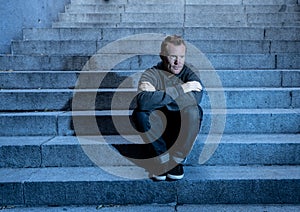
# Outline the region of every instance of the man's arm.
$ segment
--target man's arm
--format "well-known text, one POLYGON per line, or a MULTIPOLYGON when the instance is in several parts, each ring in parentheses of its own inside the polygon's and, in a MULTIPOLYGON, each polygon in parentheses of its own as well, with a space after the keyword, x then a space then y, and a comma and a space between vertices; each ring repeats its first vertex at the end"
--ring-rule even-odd
POLYGON ((187 67, 183 73, 182 77, 182 81, 186 82, 181 85, 182 89, 182 91, 179 96, 176 100, 176 101, 182 109, 183 108, 192 105, 199 105, 202 99, 203 91, 203 87, 199 77, 196 73, 196 72, 187 67))
POLYGON ((137 105, 139 109, 144 110, 153 110, 164 107, 165 106, 169 104, 175 103, 174 99, 176 99, 179 95, 176 87, 169 87, 164 90, 159 90, 157 89, 159 81, 159 79, 158 70, 154 70, 150 69, 146 71, 145 71, 141 77, 138 88, 139 92, 137 96, 137 105))
POLYGON ((142 81, 139 85, 139 90, 144 91, 152 92, 156 91, 155 87, 149 82, 145 81, 143 83, 142 81))
POLYGON ((189 81, 181 85, 185 94, 186 93, 193 91, 201 92, 202 90, 203 89, 201 84, 199 83, 201 82, 195 81, 189 81))
POLYGON ((144 72, 140 80, 139 86, 138 88, 140 92, 137 96, 137 106, 142 110, 153 110, 172 104, 176 104, 181 108, 191 105, 195 105, 199 104, 202 98, 202 86, 199 79, 194 72, 191 71, 187 76, 187 82, 173 86, 165 88, 165 90, 157 90, 156 88, 157 78, 160 76, 156 76, 157 70, 153 71, 154 70, 149 70, 144 72))

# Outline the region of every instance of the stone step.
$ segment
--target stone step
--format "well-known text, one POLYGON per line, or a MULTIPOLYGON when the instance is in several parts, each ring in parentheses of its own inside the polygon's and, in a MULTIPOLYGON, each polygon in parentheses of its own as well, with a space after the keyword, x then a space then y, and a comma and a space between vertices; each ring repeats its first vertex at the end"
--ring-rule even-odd
POLYGON ((297 5, 297 0, 256 0, 218 0, 211 2, 213 1, 207 0, 186 0, 186 4, 189 5, 189 4, 196 5, 237 5, 285 5, 283 4, 292 5, 297 5))
POLYGON ((6 207, 6 208, 13 212, 34 212, 45 211, 49 212, 60 211, 66 211, 79 212, 84 211, 95 212, 100 208, 105 211, 132 211, 165 212, 171 212, 178 211, 176 212, 197 211, 213 212, 218 211, 272 211, 283 212, 287 211, 292 212, 297 212, 300 210, 300 206, 296 204, 266 204, 254 205, 249 204, 245 205, 239 204, 185 204, 181 205, 169 204, 147 204, 143 205, 127 205, 123 206, 117 205, 102 205, 80 206, 67 206, 53 207, 49 206, 31 207, 18 206, 6 207))
POLYGON ((96 28, 98 29, 90 28, 91 29, 83 28, 70 29, 66 28, 25 28, 23 31, 23 40, 46 40, 50 41, 59 40, 82 40, 86 41, 90 40, 94 41, 99 40, 113 41, 118 39, 123 38, 137 34, 149 33, 168 34, 175 34, 182 35, 187 41, 210 40, 230 40, 234 41, 239 40, 251 40, 258 41, 268 40, 275 41, 273 40, 284 41, 299 41, 300 27, 223 27, 202 27, 190 28, 186 27, 181 29, 177 28, 163 28, 165 29, 157 28, 96 28))
MULTIPOLYGON (((135 4, 141 4, 141 1, 131 0, 116 0, 112 2, 111 1, 103 0, 71 0, 71 5, 75 4, 84 5, 88 4, 89 5, 118 5, 135 4)), ((156 0, 148 0, 142 3, 143 4, 169 4, 180 5, 184 4, 184 0, 179 0, 175 1, 169 0, 162 1, 156 0)))
POLYGON ((262 26, 278 25, 276 24, 283 26, 299 26, 300 22, 300 14, 298 13, 272 13, 262 14, 256 13, 258 14, 252 13, 254 14, 248 14, 247 17, 249 25, 264 25, 262 26))
POLYGON ((139 23, 143 24, 152 23, 163 26, 170 24, 176 24, 188 27, 215 26, 253 26, 257 25, 268 26, 299 26, 300 22, 299 13, 253 13, 249 14, 237 13, 211 13, 207 12, 197 13, 166 13, 159 13, 161 14, 153 13, 133 13, 113 14, 91 13, 86 13, 82 14, 78 13, 65 13, 59 14, 59 23, 65 23, 76 24, 76 23, 83 24, 102 24, 113 23, 123 25, 134 25, 139 23))
POLYGON ((134 4, 142 4, 146 5, 151 4, 167 4, 184 5, 182 4, 191 5, 242 5, 240 4, 247 5, 285 5, 283 4, 292 5, 297 5, 297 0, 261 0, 263 1, 257 0, 216 0, 212 2, 209 0, 176 0, 178 1, 168 0, 163 1, 157 0, 148 0, 144 2, 140 3, 142 2, 139 0, 115 0, 113 3, 109 1, 103 0, 71 0, 71 5, 75 4, 84 5, 88 4, 89 5, 110 5, 115 4, 119 5, 134 4))
MULTIPOLYGON (((100 111, 44 112, 0 113, 0 135, 5 136, 20 136, 63 135, 74 135, 76 130, 76 135, 97 135, 100 133, 104 135, 118 135, 116 134, 129 135, 136 134, 136 131, 131 127, 130 118, 131 111, 126 110, 122 111, 116 110, 110 111, 100 111), (76 128, 74 128, 74 121, 76 128)), ((201 132, 202 134, 209 133, 211 129, 216 133, 236 134, 243 133, 255 134, 260 133, 272 134, 273 133, 300 133, 300 113, 299 109, 227 109, 226 111, 222 109, 215 109, 212 111, 204 110, 204 115, 201 132), (218 125, 211 125, 211 121, 217 121, 218 125)))
POLYGON ((22 70, 61 70, 59 71, 66 70, 82 70, 83 66, 86 64, 90 57, 86 56, 42 56, 18 55, 12 56, 14 55, 0 55, 0 58, 1 70, 15 70, 13 71, 22 70))
POLYGON ((119 14, 95 14, 97 13, 88 14, 82 13, 84 14, 74 13, 62 13, 60 14, 59 15, 59 21, 64 22, 71 22, 90 23, 105 23, 103 24, 110 23, 120 23, 121 21, 121 15, 119 14))
MULTIPOLYGON (((87 78, 89 82, 93 82, 92 79, 103 79, 99 87, 102 88, 137 88, 138 81, 143 70, 113 70, 115 71, 104 72, 100 71, 96 72, 91 71, 87 72, 71 71, 13 71, 9 72, 5 71, 0 72, 0 87, 2 90, 13 89, 74 89, 76 85, 79 75, 83 78, 87 78)), ((204 70, 199 73, 206 88, 212 88, 219 87, 218 83, 213 80, 203 80, 209 78, 212 73, 217 74, 224 88, 230 87, 257 88, 255 87, 272 88, 300 87, 300 70, 216 70, 213 72, 210 70, 204 70)), ((80 86, 81 89, 95 89, 95 83, 89 83, 85 85, 81 83, 80 86)))
POLYGON ((69 205, 86 205, 101 204, 105 205, 116 204, 120 205, 137 204, 141 205, 156 203, 160 204, 175 203, 180 205, 187 204, 298 204, 300 200, 299 192, 300 176, 299 177, 300 170, 299 166, 210 166, 206 167, 185 167, 186 176, 183 180, 175 182, 154 182, 149 179, 134 179, 145 177, 146 172, 140 169, 130 169, 127 167, 111 167, 109 171, 130 175, 131 179, 127 179, 110 174, 97 167, 55 168, 19 169, 0 169, 0 180, 2 188, 1 196, 2 204, 7 205, 20 205, 33 206, 50 205, 54 206, 69 205))
MULTIPOLYGON (((92 137, 79 138, 71 136, 45 137, 0 137, 0 168, 29 168, 52 167, 63 167, 120 166, 135 166, 133 159, 149 158, 153 157, 142 140, 139 136, 114 136, 92 137), (96 151, 98 155, 96 159, 90 154, 92 149, 96 151)), ((207 140, 209 135, 199 135, 191 152, 187 158, 186 165, 190 166, 211 165, 233 166, 240 165, 300 165, 300 159, 299 155, 300 147, 300 134, 223 134, 219 142, 207 140), (217 148, 205 162, 200 162, 201 155, 210 154, 204 148, 217 148), (210 144, 203 144, 208 142, 210 144)), ((211 135, 214 139, 218 136, 211 135)))
POLYGON ((243 22, 237 21, 236 22, 232 21, 228 24, 224 24, 224 22, 209 23, 202 23, 194 22, 191 16, 191 22, 183 24, 178 22, 176 23, 171 23, 165 22, 167 23, 160 24, 156 22, 137 22, 139 23, 133 22, 129 23, 124 22, 120 23, 100 23, 78 22, 56 22, 52 24, 52 28, 75 28, 73 29, 82 28, 88 28, 86 29, 95 28, 151 28, 156 27, 161 29, 168 28, 173 28, 177 27, 181 28, 186 27, 219 27, 223 28, 234 27, 241 27, 245 28, 250 27, 262 27, 260 28, 266 27, 299 27, 300 25, 299 21, 295 22, 282 22, 282 21, 274 23, 247 23, 247 24, 243 22))
MULTIPOLYGON (((268 205, 270 204, 264 205, 252 205, 246 204, 248 205, 230 204, 219 204, 215 205, 214 204, 210 205, 184 205, 176 207, 176 208, 178 212, 193 211, 197 211, 197 210, 210 212, 219 211, 248 211, 274 211, 283 212, 285 211, 296 212, 300 210, 300 206, 296 204, 294 205, 283 204, 273 205, 268 205)), ((146 206, 145 210, 147 210, 147 207, 149 207, 149 210, 151 210, 151 206, 150 206, 146 206)), ((131 206, 126 206, 129 207, 131 206)))
POLYGON ((119 14, 124 12, 125 10, 125 5, 114 5, 108 4, 110 5, 99 4, 95 5, 97 4, 70 4, 65 6, 65 13, 94 13, 111 14, 119 14))
POLYGON ((83 5, 87 4, 91 4, 108 5, 119 5, 119 4, 123 5, 128 3, 128 1, 126 0, 116 0, 112 3, 111 1, 103 0, 71 0, 70 3, 71 5, 76 4, 83 5))
POLYGON ((14 55, 27 55, 25 54, 32 55, 77 55, 81 56, 88 55, 92 55, 96 53, 97 52, 97 48, 100 48, 104 46, 103 42, 99 41, 83 41, 85 40, 77 41, 67 41, 63 40, 65 41, 13 41, 11 45, 12 53, 14 55))
POLYGON ((219 13, 203 13, 197 16, 193 13, 187 13, 185 16, 184 26, 190 27, 211 26, 264 26, 262 27, 271 26, 300 26, 300 22, 299 13, 253 13, 247 15, 239 13, 223 13, 225 14, 219 13))
POLYGON ((154 28, 154 27, 158 28, 162 30, 165 28, 174 28, 183 27, 183 24, 178 22, 179 23, 169 23, 167 22, 163 24, 160 24, 156 22, 138 23, 132 22, 134 23, 97 23, 79 22, 54 22, 52 25, 53 28, 63 28, 61 29, 68 28, 74 29, 83 28, 89 29, 94 28, 120 28, 154 28))
POLYGON ((154 10, 157 13, 163 13, 166 11, 170 11, 178 13, 183 13, 184 11, 187 13, 198 13, 205 12, 216 13, 220 12, 243 13, 274 13, 278 12, 282 13, 299 12, 300 10, 300 5, 285 5, 287 4, 279 5, 214 5, 208 5, 190 4, 180 7, 174 7, 174 3, 170 4, 147 4, 146 5, 144 1, 143 4, 110 5, 92 4, 71 4, 66 6, 65 11, 67 13, 100 13, 104 14, 127 13, 153 13, 154 10))
POLYGON ((102 38, 102 30, 100 29, 67 29, 45 28, 26 28, 24 29, 23 30, 23 40, 36 40, 41 41, 39 40, 54 41, 60 41, 64 40, 68 41, 75 40, 90 41, 94 41, 101 40, 102 38))
POLYGON ((269 27, 263 26, 265 27, 235 27, 231 28, 229 27, 225 28, 213 27, 201 28, 203 27, 187 28, 185 29, 184 34, 185 39, 189 40, 189 41, 193 40, 197 40, 203 37, 203 38, 207 37, 214 40, 239 40, 242 36, 246 40, 277 40, 281 41, 288 40, 299 40, 300 27, 269 27))
MULTIPOLYGON (((72 99, 76 97, 76 101, 82 101, 76 110, 93 110, 94 107, 97 110, 110 110, 111 108, 119 110, 133 109, 136 106, 131 106, 137 93, 135 88, 131 89, 99 89, 80 90, 52 89, 46 90, 42 89, 26 90, 4 90, 0 91, 0 100, 1 98, 0 107, 2 111, 62 111, 71 110, 72 106, 72 99)), ((201 106, 206 109, 212 107, 219 109, 226 107, 228 109, 238 109, 281 108, 285 109, 294 108, 300 108, 300 88, 225 88, 207 88, 203 96, 201 106), (225 97, 226 105, 218 105, 212 106, 210 99, 220 99, 223 94, 225 97)))
MULTIPOLYGON (((190 44, 194 46, 204 53, 238 54, 257 54, 280 53, 300 53, 300 41, 273 41, 265 40, 261 41, 257 40, 238 40, 234 41, 208 40, 199 40, 197 41, 191 41, 190 44)), ((39 41, 35 40, 33 41, 13 41, 11 45, 12 53, 14 55, 23 55, 27 54, 32 55, 81 55, 93 55, 110 42, 108 41, 77 41, 73 40, 69 41, 61 40, 63 41, 39 41)), ((142 45, 149 46, 149 48, 157 48, 162 41, 144 40, 129 40, 110 49, 110 53, 138 53, 142 51, 138 48, 142 45)))
MULTIPOLYGON (((222 110, 215 109, 213 112, 205 111, 201 131, 201 133, 209 133, 210 129, 211 119, 215 122, 217 118, 218 125, 213 125, 212 128, 217 133, 224 130, 224 133, 300 133, 300 113, 299 109, 226 109, 226 121, 225 118, 225 111, 221 109, 222 110)), ((110 135, 121 134, 133 134, 137 132, 134 129, 130 127, 129 117, 131 112, 127 111, 112 111, 102 111, 96 112, 96 118, 98 126, 93 126, 95 119, 90 111, 84 112, 69 112, 61 114, 58 120, 59 135, 67 135, 74 132, 74 128, 71 124, 71 114, 76 123, 76 135, 92 135, 99 134, 99 128, 102 134, 110 135)))
MULTIPOLYGON (((198 14, 202 12, 207 12, 216 13, 225 12, 250 14, 254 13, 257 15, 261 13, 267 14, 268 13, 288 13, 299 12, 300 10, 300 9, 299 5, 186 5, 185 8, 185 12, 188 13, 198 14)), ((132 8, 131 12, 135 11, 132 8)), ((131 7, 135 8, 134 6, 131 7)), ((141 9, 143 8, 142 6, 141 9)))
MULTIPOLYGON (((89 56, 71 56, 53 55, 49 56, 43 55, 0 55, 1 71, 11 70, 16 71, 24 70, 33 71, 33 70, 40 71, 44 70, 63 71, 61 70, 70 71, 70 70, 77 71, 82 70, 84 66, 90 70, 111 70, 112 68, 116 70, 130 70, 145 69, 151 67, 160 61, 159 55, 139 55, 140 53, 136 54, 97 54, 91 61, 89 56), (124 57, 130 58, 125 60, 124 57)), ((298 53, 259 54, 226 54, 208 53, 202 58, 206 57, 211 64, 207 63, 202 65, 201 69, 210 69, 213 67, 216 69, 235 69, 241 69, 245 70, 252 69, 300 69, 300 54, 298 53)), ((195 64, 199 63, 198 58, 188 57, 187 62, 191 64, 195 64)))
MULTIPOLYGON (((243 4, 248 5, 275 5, 273 4, 281 5, 285 5, 283 4, 290 5, 298 5, 299 2, 296 0, 243 0, 243 4)), ((194 0, 188 0, 191 1, 196 1, 194 0)))

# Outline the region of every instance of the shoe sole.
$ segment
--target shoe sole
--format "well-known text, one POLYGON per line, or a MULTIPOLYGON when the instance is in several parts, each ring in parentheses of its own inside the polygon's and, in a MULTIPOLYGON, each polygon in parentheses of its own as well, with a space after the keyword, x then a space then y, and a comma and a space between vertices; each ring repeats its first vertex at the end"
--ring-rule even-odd
POLYGON ((150 178, 156 181, 165 181, 167 177, 165 176, 153 176, 150 178))
POLYGON ((183 175, 174 175, 168 174, 167 177, 168 178, 172 180, 180 180, 184 177, 184 173, 183 175))

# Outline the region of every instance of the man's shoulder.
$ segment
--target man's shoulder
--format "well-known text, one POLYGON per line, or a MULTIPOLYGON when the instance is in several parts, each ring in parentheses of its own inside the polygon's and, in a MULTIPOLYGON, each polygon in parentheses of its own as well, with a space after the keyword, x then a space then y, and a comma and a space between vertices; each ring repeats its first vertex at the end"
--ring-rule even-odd
POLYGON ((160 66, 156 66, 158 65, 154 66, 145 70, 143 73, 144 74, 148 74, 152 75, 157 76, 162 72, 163 72, 165 71, 161 69, 160 66))
POLYGON ((198 81, 200 81, 200 74, 199 70, 198 70, 193 66, 189 64, 185 64, 180 77, 188 81, 195 81, 193 80, 198 81))
POLYGON ((191 64, 187 63, 185 63, 184 68, 185 71, 188 72, 197 72, 197 68, 191 64))

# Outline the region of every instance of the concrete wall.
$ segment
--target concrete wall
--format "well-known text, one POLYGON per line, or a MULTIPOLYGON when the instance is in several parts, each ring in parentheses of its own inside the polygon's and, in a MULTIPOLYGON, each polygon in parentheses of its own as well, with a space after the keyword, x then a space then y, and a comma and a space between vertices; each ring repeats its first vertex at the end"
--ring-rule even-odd
POLYGON ((51 27, 52 22, 58 19, 58 13, 64 11, 64 6, 71 1, 69 0, 0 0, 0 54, 6 53, 10 53, 10 44, 11 40, 18 39, 22 39, 22 28, 40 28, 51 27))

